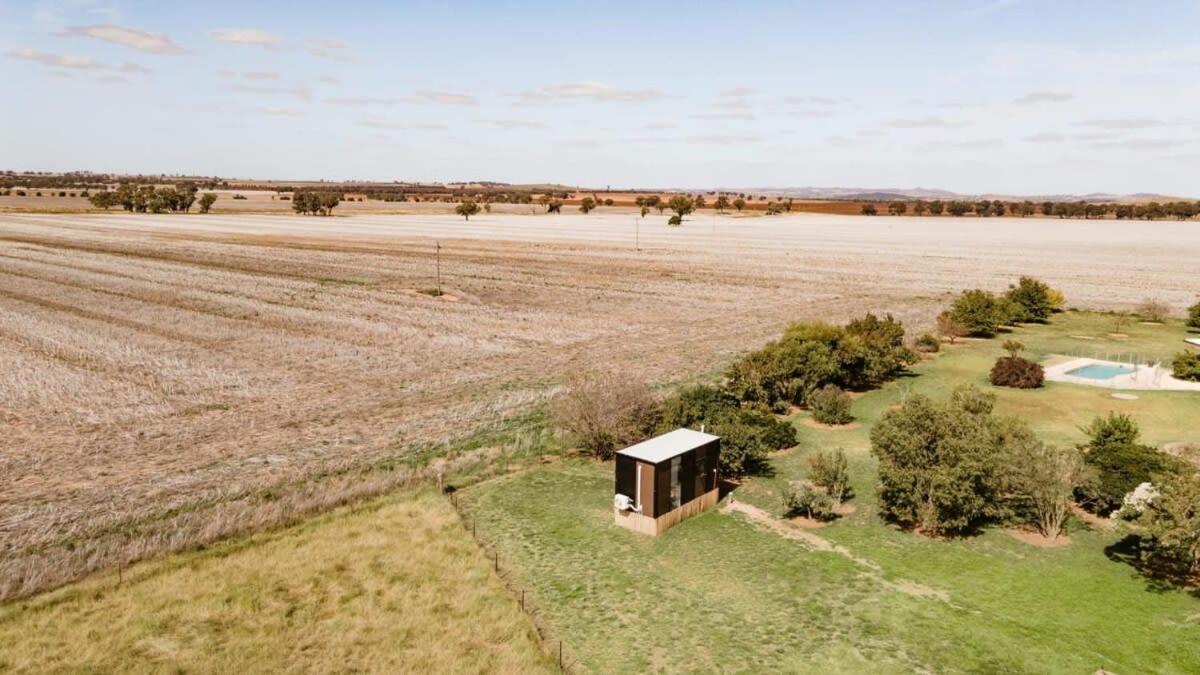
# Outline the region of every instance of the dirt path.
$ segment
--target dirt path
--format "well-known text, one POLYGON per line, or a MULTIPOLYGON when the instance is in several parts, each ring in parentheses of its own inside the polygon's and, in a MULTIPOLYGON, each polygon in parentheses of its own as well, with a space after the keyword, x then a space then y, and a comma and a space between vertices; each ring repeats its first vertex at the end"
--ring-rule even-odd
POLYGON ((792 525, 753 505, 731 499, 721 509, 722 513, 739 513, 748 519, 751 523, 786 538, 801 542, 818 552, 837 554, 844 557, 863 569, 863 574, 894 590, 917 597, 931 598, 953 605, 948 592, 903 579, 885 579, 882 568, 875 562, 855 555, 845 547, 834 543, 812 532, 792 525))

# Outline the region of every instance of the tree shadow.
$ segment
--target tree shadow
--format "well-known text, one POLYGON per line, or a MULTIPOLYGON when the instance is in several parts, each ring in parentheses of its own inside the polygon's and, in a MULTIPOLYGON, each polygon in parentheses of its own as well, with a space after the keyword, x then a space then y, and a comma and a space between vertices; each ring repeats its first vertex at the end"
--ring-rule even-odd
POLYGON ((1195 586, 1195 580, 1178 566, 1154 558, 1143 545, 1144 537, 1138 534, 1130 534, 1122 539, 1104 548, 1104 553, 1110 560, 1128 565, 1144 579, 1148 591, 1160 594, 1179 591, 1185 592, 1200 599, 1200 587, 1195 586))

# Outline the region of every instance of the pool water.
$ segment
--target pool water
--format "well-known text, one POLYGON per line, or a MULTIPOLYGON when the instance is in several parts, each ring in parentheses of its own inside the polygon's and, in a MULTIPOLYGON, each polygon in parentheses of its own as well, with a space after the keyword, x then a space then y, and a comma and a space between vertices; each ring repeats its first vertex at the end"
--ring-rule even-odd
POLYGON ((1089 379, 1100 380, 1106 380, 1133 372, 1134 368, 1129 366, 1114 364, 1093 363, 1082 367, 1071 370, 1066 372, 1067 375, 1089 379))

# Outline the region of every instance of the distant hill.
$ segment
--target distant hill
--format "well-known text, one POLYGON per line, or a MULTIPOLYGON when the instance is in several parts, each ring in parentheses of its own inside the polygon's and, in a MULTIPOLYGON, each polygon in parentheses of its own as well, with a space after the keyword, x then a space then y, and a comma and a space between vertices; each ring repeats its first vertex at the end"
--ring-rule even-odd
POLYGON ((1020 201, 1024 200, 1043 201, 1132 202, 1163 201, 1174 201, 1187 198, 1153 193, 1134 193, 1125 195, 1109 193, 1021 195, 994 193, 966 194, 941 189, 917 187, 911 188, 818 187, 719 187, 715 191, 817 200, 884 201, 923 199, 928 200, 934 199, 949 200, 998 199, 1006 201, 1020 201))

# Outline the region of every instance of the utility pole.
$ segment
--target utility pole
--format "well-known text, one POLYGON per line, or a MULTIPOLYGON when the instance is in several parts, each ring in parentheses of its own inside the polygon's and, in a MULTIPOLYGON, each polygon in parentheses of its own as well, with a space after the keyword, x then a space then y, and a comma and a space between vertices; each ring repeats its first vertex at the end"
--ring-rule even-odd
POLYGON ((437 294, 440 298, 442 294, 442 289, 440 273, 440 242, 435 242, 436 273, 437 294))

